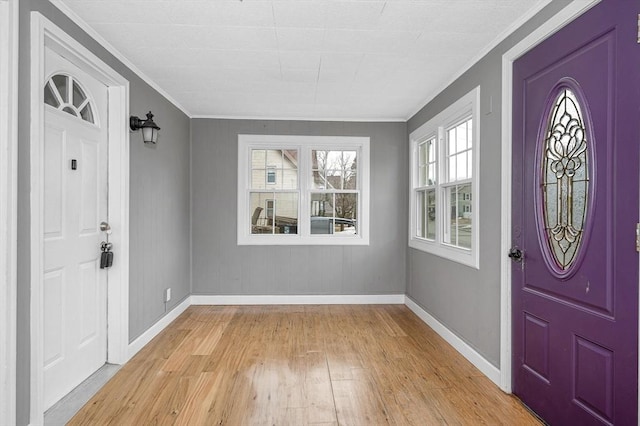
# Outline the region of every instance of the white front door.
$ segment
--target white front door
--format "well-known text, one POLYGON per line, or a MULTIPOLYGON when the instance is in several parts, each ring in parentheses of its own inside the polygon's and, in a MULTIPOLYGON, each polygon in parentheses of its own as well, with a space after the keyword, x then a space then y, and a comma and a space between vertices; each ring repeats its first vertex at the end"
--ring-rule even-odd
POLYGON ((100 230, 100 223, 107 220, 107 203, 108 197, 107 174, 108 168, 107 87, 55 52, 45 49, 45 80, 43 84, 45 105, 44 172, 44 310, 43 314, 44 346, 44 409, 49 408, 105 363, 107 347, 107 269, 100 270, 101 241, 106 240, 106 234, 100 230))

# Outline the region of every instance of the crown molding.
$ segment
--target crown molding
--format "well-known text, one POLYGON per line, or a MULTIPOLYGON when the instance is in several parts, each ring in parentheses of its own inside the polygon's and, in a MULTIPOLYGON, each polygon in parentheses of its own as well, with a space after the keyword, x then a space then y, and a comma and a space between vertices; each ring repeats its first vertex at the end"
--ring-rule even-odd
POLYGON ((104 47, 107 51, 155 90, 186 115, 190 118, 193 118, 190 112, 147 75, 135 65, 111 44, 97 32, 85 21, 65 4, 62 0, 48 0, 72 21, 97 42, 104 47))

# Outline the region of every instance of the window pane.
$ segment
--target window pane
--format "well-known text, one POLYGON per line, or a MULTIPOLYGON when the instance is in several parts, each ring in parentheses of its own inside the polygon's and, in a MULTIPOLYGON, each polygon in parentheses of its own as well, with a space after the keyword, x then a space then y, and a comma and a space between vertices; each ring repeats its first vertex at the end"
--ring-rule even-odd
POLYGON ((311 208, 310 212, 311 230, 311 234, 326 234, 355 235, 357 232, 358 195, 353 193, 320 194, 316 193, 311 195, 311 208))
POLYGON ((467 137, 466 122, 461 124, 456 128, 456 139, 457 139, 456 143, 457 147, 456 152, 460 152, 466 150, 467 148, 467 137))
POLYGON ((278 193, 275 195, 274 224, 274 232, 278 234, 298 234, 298 193, 278 193))
POLYGON ((419 152, 418 155, 418 161, 420 166, 424 165, 428 162, 427 159, 427 142, 420 144, 418 148, 419 152))
POLYGON ((457 155, 456 156, 456 180, 460 180, 465 179, 469 176, 466 175, 467 169, 467 154, 468 153, 464 152, 457 155))
POLYGON ((252 165, 252 169, 265 169, 266 167, 266 151, 264 150, 252 150, 251 155, 252 165))
POLYGON ((471 184, 466 184, 445 188, 445 199, 450 208, 450 213, 446 215, 446 220, 444 232, 445 234, 444 242, 456 246, 469 249, 471 248, 471 240, 473 228, 472 225, 472 203, 471 184))
POLYGON ((334 194, 321 194, 315 193, 311 195, 311 210, 310 214, 311 226, 311 234, 329 234, 333 233, 334 224, 333 220, 334 214, 334 194))
POLYGON ((426 186, 427 184, 427 166, 423 165, 422 164, 419 168, 418 186, 426 186))
POLYGON ((452 155, 456 153, 457 152, 456 133, 456 128, 453 128, 447 131, 448 150, 447 148, 447 151, 448 155, 452 155))
POLYGON ((266 164, 268 168, 274 168, 281 169, 283 166, 283 160, 282 156, 283 156, 282 150, 277 150, 266 150, 266 164))
POLYGON ((252 215, 251 218, 251 234, 273 234, 273 223, 270 224, 266 216, 265 207, 267 200, 274 200, 274 193, 252 193, 250 197, 252 215))
POLYGON ((344 170, 350 170, 354 172, 357 171, 357 153, 354 151, 343 151, 342 165, 344 170))
POLYGON ((326 178, 324 170, 320 170, 314 169, 316 170, 312 170, 312 181, 311 183, 312 189, 325 189, 326 187, 326 178))
POLYGON ((315 169, 320 170, 324 170, 326 167, 327 151, 313 150, 312 151, 312 168, 315 169))
POLYGON ((425 208, 426 216, 426 238, 431 240, 435 240, 436 234, 436 205, 435 190, 430 190, 426 192, 426 210, 425 208))
POLYGON ((456 179, 457 174, 456 165, 456 156, 453 156, 448 158, 448 181, 455 181, 456 179))
POLYGON ((326 189, 342 189, 342 181, 341 170, 326 170, 326 189))
POLYGON ((423 238, 427 237, 426 236, 426 228, 425 224, 426 210, 426 196, 424 191, 418 191, 416 194, 416 200, 417 212, 416 219, 417 217, 416 230, 416 236, 423 238))
POLYGON ((428 171, 427 185, 434 185, 438 182, 436 182, 436 177, 435 164, 430 165, 428 171))
POLYGON ((77 83, 74 80, 73 85, 73 105, 77 108, 79 108, 86 99, 86 97, 84 93, 77 83))
MULTIPOLYGON (((337 225, 347 225, 353 228, 353 232, 355 233, 355 222, 357 218, 358 202, 358 195, 354 193, 339 193, 335 195, 335 215, 337 219, 344 219, 343 221, 337 220, 337 225)), ((340 226, 341 230, 344 231, 346 226, 340 226)))
POLYGON ((298 193, 251 193, 250 198, 252 215, 251 220, 251 234, 297 234, 298 212, 298 193))
POLYGON ((52 82, 48 82, 45 86, 44 93, 44 99, 45 103, 49 105, 57 108, 59 106, 59 102, 53 92, 50 85, 51 83, 52 82))
POLYGON ((283 169, 277 171, 276 176, 277 181, 276 186, 279 189, 298 189, 298 170, 294 169, 283 169))
POLYGON ((91 107, 91 104, 88 103, 81 111, 80 113, 83 120, 88 121, 86 122, 94 123, 94 119, 91 107))
POLYGON ((419 191, 418 194, 418 210, 417 236, 431 240, 435 240, 436 232, 436 211, 435 190, 419 191))
POLYGON ((428 143, 429 144, 428 159, 429 163, 433 163, 436 161, 435 150, 435 139, 431 139, 428 143))
POLYGON ((428 146, 427 153, 427 180, 426 185, 436 185, 436 167, 435 146, 435 139, 432 139, 427 142, 427 148, 428 146))
POLYGON ((77 117, 78 116, 76 111, 70 107, 66 106, 68 107, 65 107, 61 110, 69 114, 77 117))
POLYGON ((251 182, 251 189, 266 189, 266 169, 253 169, 251 175, 252 175, 251 182))
POLYGON ((59 74, 52 77, 52 79, 57 88, 60 95, 63 103, 69 103, 68 84, 68 77, 64 75, 59 74))
POLYGON ((358 188, 357 177, 356 173, 354 170, 353 172, 349 172, 345 178, 344 185, 344 189, 349 189, 354 190, 358 188))

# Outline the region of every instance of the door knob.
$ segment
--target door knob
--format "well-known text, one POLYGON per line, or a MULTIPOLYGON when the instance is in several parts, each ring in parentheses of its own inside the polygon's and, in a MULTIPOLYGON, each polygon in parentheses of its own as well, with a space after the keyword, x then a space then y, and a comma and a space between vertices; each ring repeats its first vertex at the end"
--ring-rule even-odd
POLYGON ((522 262, 523 256, 523 254, 521 250, 515 247, 511 248, 508 254, 508 258, 509 256, 513 261, 518 262, 522 262))
POLYGON ((108 235, 110 235, 112 231, 109 224, 106 222, 104 221, 100 223, 100 230, 104 232, 108 235))

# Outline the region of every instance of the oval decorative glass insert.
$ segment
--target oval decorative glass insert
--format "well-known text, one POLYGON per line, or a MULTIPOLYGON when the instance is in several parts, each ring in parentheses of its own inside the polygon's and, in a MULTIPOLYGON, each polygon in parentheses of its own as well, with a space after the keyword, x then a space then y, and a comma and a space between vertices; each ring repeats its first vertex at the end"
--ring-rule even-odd
POLYGON ((542 164, 542 182, 544 231, 551 254, 558 268, 562 271, 567 271, 575 260, 581 246, 586 219, 589 193, 589 161, 587 135, 581 106, 574 92, 564 85, 560 90, 553 103, 545 134, 542 164))
POLYGON ((95 124, 92 106, 90 100, 74 77, 62 74, 58 74, 51 77, 44 87, 44 100, 46 104, 63 111, 82 120, 95 124))

